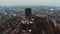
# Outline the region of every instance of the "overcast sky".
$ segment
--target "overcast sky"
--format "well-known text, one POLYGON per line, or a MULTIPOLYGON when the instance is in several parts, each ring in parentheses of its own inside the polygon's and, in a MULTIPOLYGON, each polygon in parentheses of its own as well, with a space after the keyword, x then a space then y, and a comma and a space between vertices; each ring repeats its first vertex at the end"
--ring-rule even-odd
POLYGON ((38 5, 42 5, 51 6, 60 6, 60 0, 0 0, 0 6, 31 6, 36 5, 34 6, 38 5))

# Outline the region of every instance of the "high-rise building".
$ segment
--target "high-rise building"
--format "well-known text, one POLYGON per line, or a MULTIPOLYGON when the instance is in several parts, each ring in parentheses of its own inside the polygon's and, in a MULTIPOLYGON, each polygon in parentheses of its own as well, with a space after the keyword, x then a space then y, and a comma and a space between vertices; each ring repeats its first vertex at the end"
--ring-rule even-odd
POLYGON ((31 20, 31 8, 26 8, 25 11, 25 18, 29 20, 31 20))

